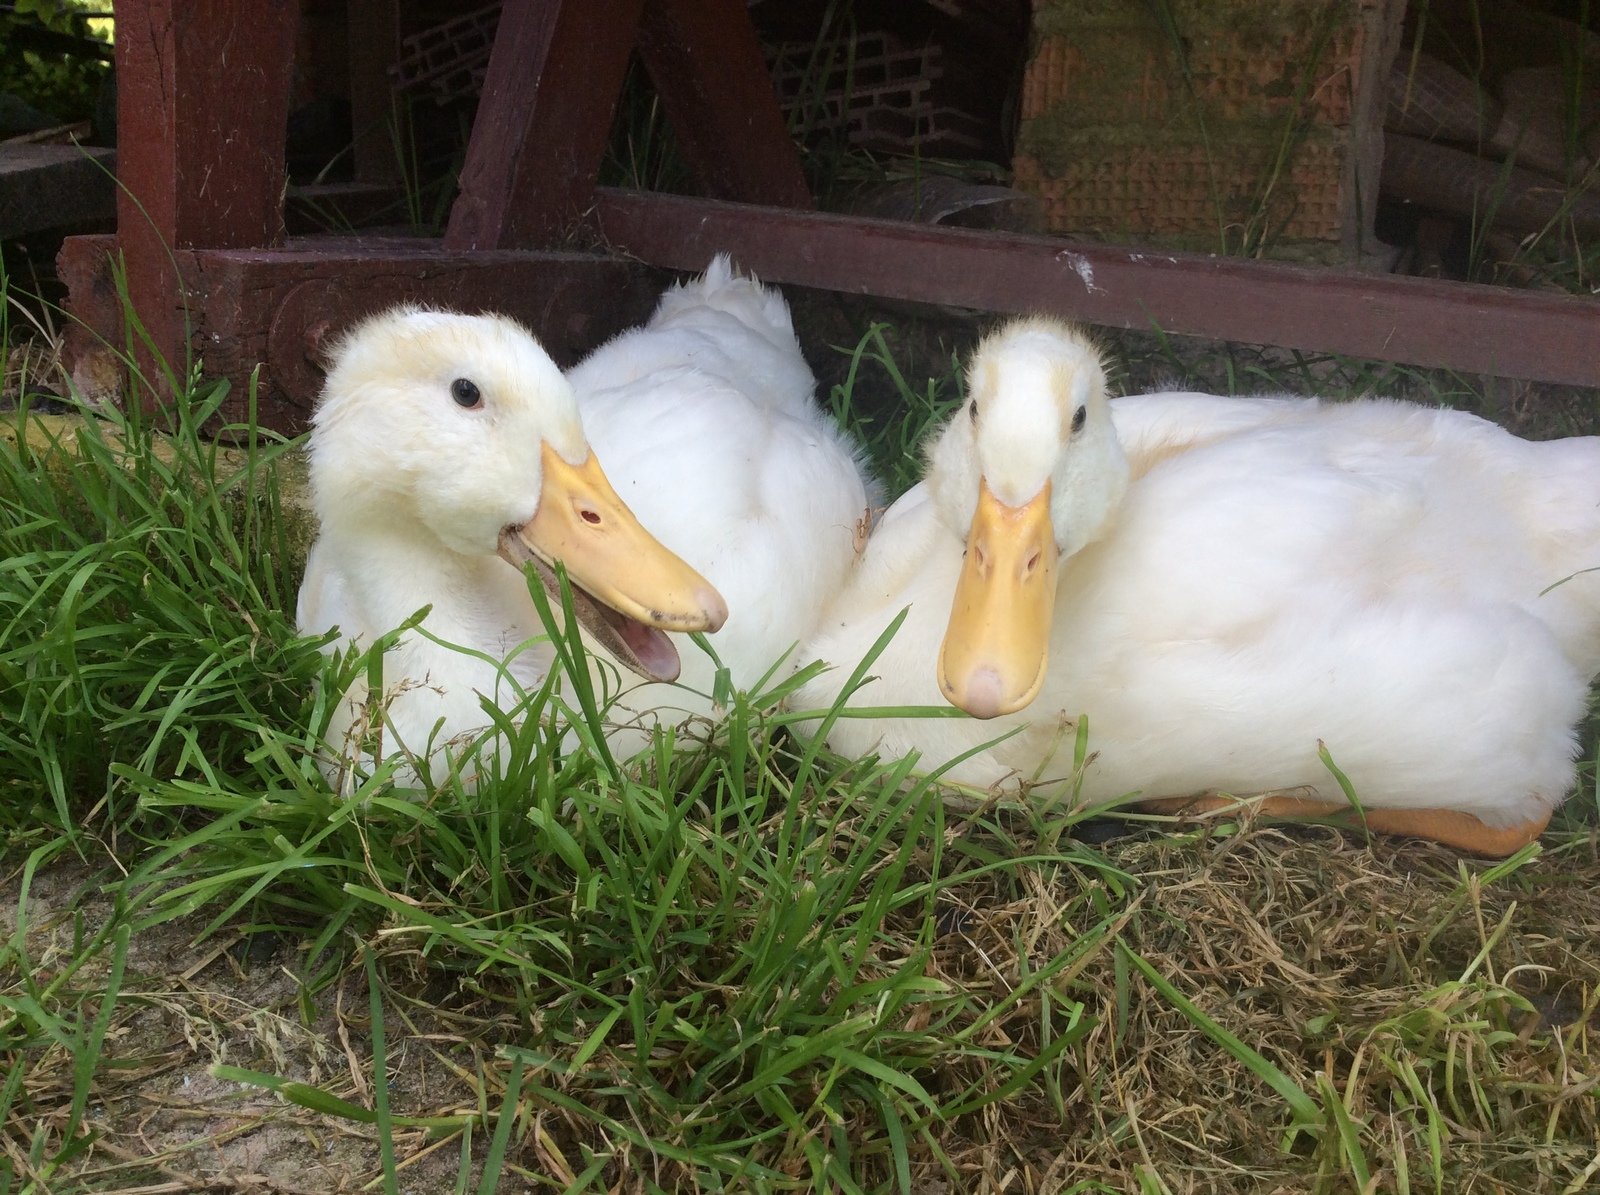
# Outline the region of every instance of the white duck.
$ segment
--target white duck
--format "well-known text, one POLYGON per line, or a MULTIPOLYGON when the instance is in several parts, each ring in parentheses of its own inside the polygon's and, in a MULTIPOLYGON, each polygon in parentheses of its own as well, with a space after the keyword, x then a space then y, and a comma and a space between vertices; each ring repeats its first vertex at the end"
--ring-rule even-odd
POLYGON ((859 706, 953 703, 981 719, 839 719, 829 742, 845 755, 918 753, 930 770, 1019 726, 1020 732, 953 768, 952 779, 983 787, 1042 777, 1045 792, 1071 786, 1072 736, 1062 726, 1086 715, 1091 756, 1082 773, 1081 799, 1098 804, 1136 793, 1167 808, 1271 792, 1267 811, 1319 815, 1350 807, 1318 750, 1320 741, 1350 781, 1373 830, 1423 836, 1485 854, 1506 854, 1537 836, 1574 781, 1575 729, 1600 662, 1600 438, 1528 443, 1472 415, 1387 401, 1351 402, 1165 394, 1108 401, 1099 354, 1079 332, 1048 320, 1023 320, 982 342, 969 368, 970 406, 954 417, 931 448, 927 477, 887 513, 807 656, 837 665, 796 695, 796 708, 826 708, 897 611, 910 606, 905 624, 848 703, 859 706))
POLYGON ((753 687, 810 632, 856 558, 856 529, 869 501, 857 455, 814 400, 815 382, 801 355, 782 296, 736 274, 720 256, 702 278, 666 292, 652 321, 605 344, 564 379, 533 338, 507 320, 410 311, 380 317, 353 331, 336 354, 311 437, 312 502, 322 527, 301 589, 299 621, 306 634, 340 626, 346 638, 368 643, 429 603, 428 632, 488 657, 484 660, 409 632, 385 658, 386 742, 369 753, 344 740, 364 734, 372 712, 359 682, 343 702, 329 735, 337 757, 438 753, 487 728, 482 697, 504 706, 515 696, 492 662, 510 658, 508 672, 524 690, 538 684, 552 664, 548 645, 518 646, 543 632, 521 576, 494 557, 533 558, 549 589, 549 563, 560 558, 583 593, 574 594, 581 624, 609 663, 593 671, 617 699, 607 737, 619 753, 643 746, 653 725, 711 712, 715 671, 710 659, 678 632, 721 629, 712 643, 737 689, 753 687))
MULTIPOLYGON (((735 689, 751 690, 810 635, 857 559, 858 531, 876 491, 866 479, 858 452, 815 400, 816 384, 794 334, 789 309, 781 294, 735 272, 725 254, 717 256, 702 277, 667 290, 648 323, 617 336, 569 372, 587 436, 621 494, 651 534, 705 576, 728 601, 728 620, 711 642, 735 689)), ((681 643, 683 669, 677 687, 643 683, 621 694, 618 713, 645 713, 644 723, 712 713, 714 663, 692 644, 681 643)))
POLYGON ((554 561, 563 561, 573 583, 575 612, 586 631, 612 656, 642 674, 670 680, 678 671, 677 650, 661 629, 714 631, 728 617, 724 600, 706 580, 648 535, 612 489, 585 439, 571 386, 532 336, 508 319, 401 308, 356 326, 336 350, 310 438, 310 494, 320 526, 299 595, 298 622, 308 635, 339 627, 346 640, 367 644, 430 604, 423 627, 439 638, 482 654, 463 652, 408 631, 384 657, 384 703, 369 703, 364 681, 358 679, 337 706, 329 732, 329 774, 343 784, 350 759, 372 760, 399 752, 437 759, 446 746, 487 726, 479 695, 509 705, 514 692, 493 661, 504 661, 518 684, 532 690, 548 673, 554 655, 547 642, 513 650, 544 632, 520 567, 530 560, 549 589, 554 561))

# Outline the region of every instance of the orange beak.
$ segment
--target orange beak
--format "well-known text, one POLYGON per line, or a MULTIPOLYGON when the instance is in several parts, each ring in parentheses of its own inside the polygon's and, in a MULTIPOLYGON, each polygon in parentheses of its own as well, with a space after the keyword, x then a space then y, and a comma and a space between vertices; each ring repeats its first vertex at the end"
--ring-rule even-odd
POLYGON ((967 542, 967 549, 939 659, 940 689, 952 704, 981 719, 1022 710, 1038 695, 1045 673, 1055 599, 1055 570, 1058 554, 1050 518, 1050 483, 1023 506, 1011 507, 999 501, 984 480, 967 542))
POLYGON ((670 681, 678 676, 679 662, 675 648, 661 631, 716 632, 729 617, 725 599, 700 574, 648 533, 611 486, 592 452, 580 466, 569 465, 547 442, 542 448, 542 489, 538 511, 527 523, 501 532, 499 554, 518 569, 531 562, 547 590, 554 592, 553 564, 561 562, 572 582, 575 611, 581 624, 618 660, 648 679, 670 681))

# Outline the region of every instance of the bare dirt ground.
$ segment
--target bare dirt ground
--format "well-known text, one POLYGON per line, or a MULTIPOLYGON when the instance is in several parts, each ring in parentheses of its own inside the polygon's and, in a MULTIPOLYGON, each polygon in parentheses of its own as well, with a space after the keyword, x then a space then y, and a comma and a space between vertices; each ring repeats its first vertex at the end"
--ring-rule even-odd
MULTIPOLYGON (((249 938, 225 929, 205 941, 194 940, 207 921, 196 915, 133 935, 122 990, 102 1054, 103 1074, 87 1116, 87 1127, 100 1135, 89 1160, 73 1178, 86 1189, 157 1193, 214 1191, 311 1195, 358 1190, 379 1169, 378 1151, 369 1127, 306 1111, 267 1090, 213 1077, 210 1067, 227 1063, 327 1088, 370 1107, 371 1040, 364 975, 347 971, 315 994, 305 992, 300 974, 304 960, 291 939, 270 933, 249 938)), ((444 1023, 424 1015, 390 1027, 391 1092, 397 1111, 476 1109, 476 1095, 451 1067, 472 1067, 471 1055, 444 1023)), ((34 877, 28 908, 30 954, 41 981, 71 952, 80 926, 91 933, 111 912, 111 900, 101 889, 107 874, 73 860, 51 866, 34 877)), ((423 1130, 401 1130, 396 1139, 411 1162, 402 1173, 402 1190, 427 1195, 453 1189, 459 1156, 454 1150, 427 1152, 423 1130)), ((70 1062, 64 1060, 58 1082, 32 1093, 40 1106, 64 1117, 71 1095, 70 1062)), ((12 872, 0 886, 0 932, 14 933, 20 876, 12 872)), ((75 986, 93 986, 97 973, 80 976, 75 986)))

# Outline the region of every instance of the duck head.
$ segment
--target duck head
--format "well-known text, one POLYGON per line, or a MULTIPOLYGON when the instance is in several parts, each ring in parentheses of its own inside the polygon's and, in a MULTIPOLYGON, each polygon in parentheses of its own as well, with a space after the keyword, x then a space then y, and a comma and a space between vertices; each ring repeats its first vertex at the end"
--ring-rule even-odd
POLYGON ((531 562, 548 592, 556 593, 555 563, 563 563, 573 588, 574 610, 582 625, 618 660, 650 680, 675 680, 679 669, 678 653, 663 631, 716 631, 728 617, 724 600, 706 580, 647 533, 611 486, 585 440, 573 391, 559 369, 531 335, 510 319, 401 308, 371 319, 352 330, 335 350, 310 440, 312 502, 325 532, 402 534, 459 556, 499 556, 518 569, 531 562))
POLYGON ((1045 679, 1055 606, 1057 565, 1104 532, 1128 486, 1129 466, 1112 425, 1100 355, 1083 332, 1052 320, 1017 321, 988 336, 979 346, 968 368, 968 404, 954 417, 931 449, 927 478, 942 520, 965 538, 966 550, 938 663, 939 685, 947 700, 976 717, 989 718, 1023 709, 1037 696, 1045 679))

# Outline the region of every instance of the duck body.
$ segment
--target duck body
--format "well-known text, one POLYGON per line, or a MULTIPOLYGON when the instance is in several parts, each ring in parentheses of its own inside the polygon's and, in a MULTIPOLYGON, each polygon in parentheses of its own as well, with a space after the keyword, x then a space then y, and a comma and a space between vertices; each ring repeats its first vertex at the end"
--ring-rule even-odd
MULTIPOLYGON (((1055 533, 1080 539, 1062 551, 1049 600, 1047 660, 1036 695, 1022 707, 987 719, 839 719, 829 742, 846 755, 919 753, 929 769, 1013 731, 952 769, 953 780, 986 788, 1022 779, 1057 791, 1073 782, 1071 722, 1087 716, 1091 757, 1080 780, 1086 802, 1288 792, 1305 802, 1347 803, 1318 749, 1323 745, 1367 809, 1456 811, 1495 829, 1543 823, 1574 781, 1575 729, 1600 662, 1600 578, 1581 572, 1600 563, 1600 439, 1528 443, 1471 414, 1379 400, 1329 404, 1315 400, 1168 394, 1087 402, 1108 439, 1106 471, 1120 478, 1101 515, 1074 507, 1074 477, 1056 470, 1055 533)), ((944 676, 960 616, 951 610, 979 541, 964 525, 960 498, 971 450, 946 443, 932 452, 929 478, 892 507, 873 536, 861 568, 807 654, 839 665, 797 696, 808 709, 829 706, 849 672, 900 608, 910 612, 851 705, 937 704, 963 685, 944 676), (930 664, 949 625, 940 670, 930 664)), ((944 438, 970 437, 958 414, 944 438)))
MULTIPOLYGON (((569 372, 587 436, 621 495, 651 534, 708 579, 728 601, 729 618, 710 643, 735 689, 750 690, 811 633, 857 559, 857 530, 874 495, 858 452, 815 400, 816 383, 796 340, 783 296, 736 272, 720 255, 702 277, 667 291, 651 321, 608 342, 569 372)), ((709 715, 716 667, 711 658, 687 641, 678 644, 683 669, 675 688, 625 677, 620 709, 709 715)))

